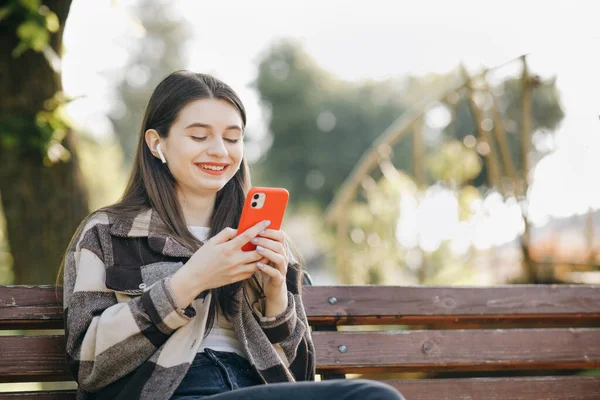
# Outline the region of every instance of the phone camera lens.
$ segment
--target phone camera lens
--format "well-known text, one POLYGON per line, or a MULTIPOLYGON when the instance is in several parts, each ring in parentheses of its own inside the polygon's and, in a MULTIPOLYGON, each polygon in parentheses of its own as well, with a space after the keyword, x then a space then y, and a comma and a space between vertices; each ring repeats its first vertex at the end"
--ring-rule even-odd
POLYGON ((252 204, 252 207, 256 207, 257 206, 257 202, 252 202, 251 206, 252 204))
POLYGON ((256 200, 259 199, 259 194, 256 194, 252 197, 256 200))

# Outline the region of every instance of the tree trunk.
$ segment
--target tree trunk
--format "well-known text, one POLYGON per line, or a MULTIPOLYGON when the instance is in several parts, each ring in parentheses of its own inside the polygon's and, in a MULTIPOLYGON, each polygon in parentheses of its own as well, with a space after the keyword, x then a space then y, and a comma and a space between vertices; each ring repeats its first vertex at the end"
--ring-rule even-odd
MULTIPOLYGON (((75 150, 73 133, 69 132, 61 144, 72 153, 69 162, 59 161, 50 167, 44 166, 41 152, 31 149, 0 147, 0 190, 3 210, 6 218, 7 236, 14 263, 15 284, 50 284, 55 282, 57 270, 62 255, 78 225, 88 212, 87 195, 80 174, 75 150)), ((0 44, 0 119, 18 115, 34 121, 37 113, 43 109, 45 101, 62 91, 60 72, 53 71, 43 54, 28 50, 16 59, 10 54, 20 41, 15 32, 21 20, 13 14, 0 24, 0 34, 3 38, 0 44)), ((49 0, 42 3, 58 15, 61 29, 51 36, 51 46, 57 54, 61 54, 64 25, 72 0, 49 0)), ((18 135, 33 135, 34 132, 23 131, 18 135)))

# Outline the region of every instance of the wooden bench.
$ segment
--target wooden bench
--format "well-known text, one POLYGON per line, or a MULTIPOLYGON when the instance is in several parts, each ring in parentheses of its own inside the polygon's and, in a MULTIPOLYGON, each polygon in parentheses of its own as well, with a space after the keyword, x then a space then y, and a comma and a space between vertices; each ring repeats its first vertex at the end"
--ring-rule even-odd
MULTIPOLYGON (((445 287, 321 286, 306 287, 303 296, 317 351, 317 369, 323 379, 343 377, 339 374, 357 374, 386 381, 400 390, 408 400, 476 399, 495 400, 520 399, 600 400, 600 376, 581 376, 582 371, 600 368, 600 286, 509 286, 482 288, 445 287), (427 379, 415 379, 415 373, 423 374, 427 379)), ((30 336, 24 335, 0 336, 0 382, 70 381, 64 358, 64 337, 59 334, 30 336)), ((26 329, 31 330, 63 328, 61 305, 57 305, 55 288, 51 286, 0 286, 0 330, 26 329)), ((75 399, 74 391, 0 393, 0 400, 17 399, 75 399)))

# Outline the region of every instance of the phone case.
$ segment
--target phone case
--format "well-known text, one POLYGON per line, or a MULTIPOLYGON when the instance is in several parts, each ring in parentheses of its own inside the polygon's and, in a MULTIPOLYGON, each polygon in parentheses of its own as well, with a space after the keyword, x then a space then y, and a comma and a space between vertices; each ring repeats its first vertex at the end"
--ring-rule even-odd
MULTIPOLYGON (((289 197, 289 193, 286 189, 280 188, 254 187, 248 192, 239 223, 237 235, 239 235, 249 228, 264 220, 269 220, 272 222, 267 229, 280 230, 289 197), (255 207, 252 204, 256 202, 255 207)), ((255 245, 249 242, 242 247, 242 251, 252 251, 256 249, 255 245)))

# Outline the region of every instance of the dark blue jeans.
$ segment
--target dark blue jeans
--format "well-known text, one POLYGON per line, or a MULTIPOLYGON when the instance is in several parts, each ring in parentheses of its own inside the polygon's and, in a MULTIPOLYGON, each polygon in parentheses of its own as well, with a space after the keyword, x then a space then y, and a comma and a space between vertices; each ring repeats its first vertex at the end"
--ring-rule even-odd
POLYGON ((393 388, 378 382, 363 380, 334 380, 319 382, 303 382, 268 384, 264 384, 251 364, 244 358, 234 353, 215 351, 207 348, 205 353, 198 353, 186 375, 170 400, 196 400, 208 397, 212 400, 293 400, 297 399, 306 400, 319 399, 334 400, 401 400, 405 399, 393 388))

